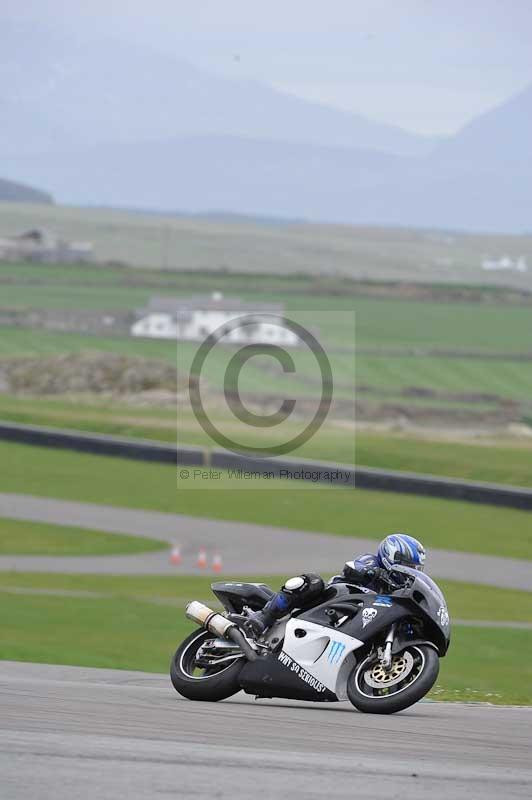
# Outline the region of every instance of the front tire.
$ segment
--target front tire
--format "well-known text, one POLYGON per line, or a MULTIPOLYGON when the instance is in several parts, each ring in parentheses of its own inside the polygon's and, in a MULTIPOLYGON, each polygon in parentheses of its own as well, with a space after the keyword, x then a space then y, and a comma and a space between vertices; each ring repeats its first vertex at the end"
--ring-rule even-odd
POLYGON ((347 683, 347 690, 350 701, 358 710, 366 713, 383 714, 396 713, 414 704, 428 693, 436 681, 439 671, 439 656, 433 648, 427 645, 411 645, 394 656, 390 671, 384 670, 375 654, 371 654, 353 668, 347 683))
POLYGON ((172 659, 170 667, 170 675, 173 686, 179 694, 191 700, 207 701, 214 702, 225 699, 235 694, 241 689, 238 678, 244 662, 242 657, 236 657, 234 661, 225 664, 215 671, 207 670, 198 670, 195 664, 197 651, 206 640, 213 638, 212 634, 202 628, 194 632, 183 641, 176 651, 172 659))

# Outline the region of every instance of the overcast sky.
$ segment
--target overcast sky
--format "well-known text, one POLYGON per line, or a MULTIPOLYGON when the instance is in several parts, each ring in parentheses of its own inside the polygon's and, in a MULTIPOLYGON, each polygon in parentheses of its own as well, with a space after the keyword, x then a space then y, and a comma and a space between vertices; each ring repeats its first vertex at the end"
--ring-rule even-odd
POLYGON ((503 100, 532 81, 532 0, 335 0, 196 0, 190 3, 179 0, 0 0, 0 33, 2 18, 33 20, 70 32, 81 31, 89 35, 110 35, 175 54, 213 72, 264 82, 286 91, 339 108, 361 112, 373 118, 424 133, 452 133, 475 115, 503 100))

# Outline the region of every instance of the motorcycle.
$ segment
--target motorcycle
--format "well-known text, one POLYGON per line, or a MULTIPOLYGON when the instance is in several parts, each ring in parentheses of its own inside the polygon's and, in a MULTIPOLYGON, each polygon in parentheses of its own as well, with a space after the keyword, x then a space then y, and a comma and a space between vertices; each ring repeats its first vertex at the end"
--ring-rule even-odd
POLYGON ((171 662, 170 677, 176 691, 190 700, 217 701, 230 697, 241 690, 258 698, 283 698, 319 702, 349 701, 361 712, 383 714, 395 713, 413 705, 430 691, 439 674, 439 659, 446 654, 450 641, 450 620, 445 599, 437 584, 425 574, 405 566, 397 565, 400 583, 389 581, 387 593, 379 593, 348 583, 331 583, 316 603, 276 622, 261 638, 251 637, 245 632, 245 623, 250 614, 264 607, 274 593, 266 584, 227 582, 212 583, 212 591, 226 610, 223 615, 196 601, 187 604, 186 615, 201 627, 186 638, 178 648, 171 662))

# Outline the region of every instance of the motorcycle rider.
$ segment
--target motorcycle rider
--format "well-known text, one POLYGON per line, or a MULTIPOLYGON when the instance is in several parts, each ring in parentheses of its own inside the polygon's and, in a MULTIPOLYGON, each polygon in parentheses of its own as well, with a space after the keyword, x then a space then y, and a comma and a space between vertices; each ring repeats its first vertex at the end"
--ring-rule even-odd
POLYGON ((382 592, 399 587, 402 575, 394 572, 394 565, 398 564, 407 566, 423 571, 425 560, 425 548, 418 540, 404 533, 395 533, 385 537, 380 544, 376 554, 364 554, 353 560, 346 562, 340 575, 335 576, 326 584, 318 574, 307 573, 288 579, 283 586, 268 602, 261 611, 253 613, 246 622, 244 627, 247 633, 256 637, 263 635, 274 622, 288 614, 296 608, 304 608, 317 601, 328 586, 334 583, 347 583, 360 586, 371 591, 382 592))

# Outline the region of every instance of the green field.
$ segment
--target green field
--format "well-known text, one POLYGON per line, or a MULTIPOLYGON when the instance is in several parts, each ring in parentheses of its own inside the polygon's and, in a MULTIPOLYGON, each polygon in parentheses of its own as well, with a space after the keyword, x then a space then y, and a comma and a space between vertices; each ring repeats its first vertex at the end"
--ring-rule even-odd
MULTIPOLYGON (((518 416, 532 411, 532 362, 493 360, 486 358, 450 358, 426 356, 357 355, 356 362, 351 355, 332 352, 330 358, 334 375, 344 375, 345 384, 337 383, 334 395, 336 399, 350 399, 353 395, 353 386, 370 391, 369 395, 358 392, 357 399, 392 404, 401 403, 407 411, 414 411, 416 406, 460 407, 480 411, 496 407, 501 399, 519 404, 514 413, 518 416), (401 397, 400 392, 413 389, 437 393, 432 397, 409 395, 401 397), (473 401, 463 396, 472 394, 481 398, 473 401)), ((56 333, 12 328, 1 328, 0 358, 19 356, 44 356, 91 351, 115 353, 156 359, 174 364, 183 372, 187 371, 198 347, 189 343, 176 347, 174 342, 124 337, 106 337, 56 333)), ((297 395, 316 396, 320 388, 312 355, 298 351, 294 357, 299 373, 292 377, 273 374, 267 369, 270 360, 266 356, 248 363, 242 373, 241 388, 247 392, 265 393, 293 391, 297 395)), ((204 376, 214 387, 219 386, 230 353, 225 348, 216 350, 206 363, 204 376)))
POLYGON ((34 555, 67 556, 131 554, 160 550, 168 547, 167 543, 141 537, 114 534, 68 526, 58 526, 49 524, 3 518, 0 518, 0 555, 34 555))
MULTIPOLYGON (((182 602, 195 597, 207 598, 205 579, 153 578, 124 578, 84 576, 0 574, 0 589, 4 614, 0 634, 0 659, 166 672, 171 655, 179 642, 193 627, 182 614, 182 602), (72 588, 72 592, 93 592, 95 596, 71 596, 66 603, 62 593, 72 588), (30 593, 47 588, 50 594, 30 593)), ((527 704, 532 704, 531 683, 532 632, 490 628, 454 627, 450 653, 442 660, 439 680, 431 695, 435 699, 466 700, 527 704)), ((508 613, 525 598, 528 619, 531 619, 530 594, 497 592, 508 613)), ((471 606, 461 605, 462 586, 455 584, 456 597, 451 586, 446 586, 452 613, 466 611, 471 606)), ((479 600, 484 587, 463 587, 466 594, 477 593, 479 600)))
POLYGON ((399 348, 419 347, 446 350, 508 353, 530 352, 532 306, 489 302, 454 302, 431 299, 421 301, 398 297, 371 298, 360 294, 355 283, 318 282, 310 276, 274 278, 269 274, 258 276, 201 273, 189 274, 78 265, 67 266, 0 263, 0 308, 35 308, 121 310, 135 310, 142 307, 153 295, 188 296, 195 293, 209 293, 216 289, 230 296, 236 295, 249 302, 284 302, 287 315, 293 314, 305 324, 318 325, 323 342, 331 346, 345 346, 345 322, 339 312, 356 313, 356 343, 359 348, 399 348), (322 318, 315 318, 315 311, 335 312, 322 318))
MULTIPOLYGON (((296 452, 300 457, 329 460, 339 463, 352 463, 354 456, 358 465, 442 475, 467 479, 532 487, 532 439, 512 440, 485 437, 469 443, 421 438, 395 432, 382 434, 348 430, 344 425, 332 423, 326 425, 296 452)), ((0 395, 0 418, 14 422, 67 428, 163 441, 212 447, 212 442, 190 413, 180 410, 177 424, 175 408, 155 408, 126 404, 117 400, 90 398, 61 399, 0 395)), ((265 444, 264 434, 259 429, 239 431, 240 440, 247 444, 265 444)), ((236 435, 237 429, 226 414, 212 410, 209 415, 224 430, 236 435)), ((292 434, 300 428, 287 423, 286 430, 292 434)))
MULTIPOLYGON (((441 297, 442 287, 433 287, 428 299, 413 299, 399 287, 388 286, 379 297, 366 296, 373 284, 359 284, 335 276, 327 281, 311 275, 273 275, 271 269, 252 278, 244 272, 192 272, 90 265, 0 264, 0 309, 90 309, 104 311, 137 311, 155 294, 182 296, 219 290, 249 301, 284 303, 287 316, 317 331, 333 367, 336 399, 351 399, 356 384, 359 416, 368 413, 365 407, 379 408, 380 418, 411 415, 416 419, 424 410, 437 426, 441 412, 467 425, 471 413, 479 424, 489 414, 502 421, 532 418, 532 361, 516 358, 531 351, 532 302, 524 296, 507 302, 505 295, 488 289, 480 290, 475 302, 441 297), (356 362, 351 354, 356 344, 356 362)), ((90 350, 159 359, 176 365, 186 374, 197 345, 128 337, 40 331, 3 327, 0 338, 0 358, 55 355, 90 350)), ((291 391, 294 396, 315 396, 320 389, 314 357, 304 349, 293 351, 297 374, 289 377, 273 370, 270 357, 252 359, 242 372, 241 389, 257 394, 291 391)), ((213 387, 219 387, 231 349, 217 347, 205 366, 205 377, 213 387)))
POLYGON ((204 517, 252 522, 305 530, 351 536, 363 536, 378 540, 386 532, 403 529, 422 539, 428 546, 520 558, 532 558, 532 517, 529 512, 451 501, 372 491, 317 488, 314 483, 305 489, 230 489, 228 479, 221 481, 217 490, 178 489, 174 467, 4 443, 0 443, 0 457, 10 470, 3 476, 2 487, 4 491, 137 508, 145 508, 204 517))
POLYGON ((135 339, 127 337, 110 337, 90 336, 74 333, 59 333, 6 327, 0 329, 0 358, 7 358, 15 356, 41 356, 88 351, 109 352, 153 358, 175 364, 177 359, 175 342, 144 339, 135 339))

